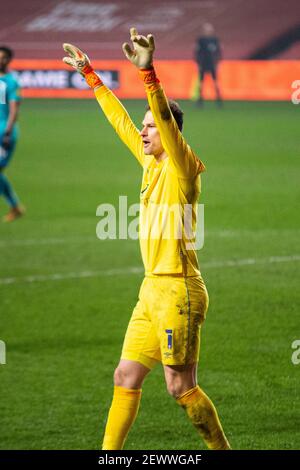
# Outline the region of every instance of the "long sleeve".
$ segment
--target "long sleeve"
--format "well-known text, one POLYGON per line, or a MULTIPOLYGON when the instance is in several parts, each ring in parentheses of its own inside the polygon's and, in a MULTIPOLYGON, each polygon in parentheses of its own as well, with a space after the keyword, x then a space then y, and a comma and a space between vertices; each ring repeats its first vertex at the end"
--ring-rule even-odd
POLYGON ((154 120, 159 131, 163 147, 168 155, 177 173, 180 178, 193 178, 199 173, 205 171, 205 166, 197 157, 185 140, 181 133, 168 105, 168 101, 161 85, 157 84, 156 86, 146 87, 147 97, 154 120))
POLYGON ((135 126, 127 112, 121 103, 111 90, 105 86, 95 89, 95 95, 98 102, 108 120, 119 136, 120 138, 130 150, 143 167, 144 161, 143 142, 138 130, 135 126))

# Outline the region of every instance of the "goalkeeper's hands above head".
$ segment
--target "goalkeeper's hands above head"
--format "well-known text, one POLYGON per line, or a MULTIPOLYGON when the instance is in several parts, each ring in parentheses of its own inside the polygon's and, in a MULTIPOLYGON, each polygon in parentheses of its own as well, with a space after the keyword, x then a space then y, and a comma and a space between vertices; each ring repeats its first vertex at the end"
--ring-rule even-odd
POLYGON ((94 89, 98 87, 103 85, 103 83, 98 75, 94 71, 89 59, 87 55, 78 48, 72 44, 64 43, 63 46, 64 51, 68 53, 69 56, 63 58, 63 62, 68 65, 72 67, 82 75, 83 75, 87 83, 90 87, 94 89))
POLYGON ((72 67, 84 76, 86 74, 92 71, 94 69, 92 69, 90 61, 87 55, 74 45, 66 43, 64 43, 63 46, 64 51, 68 53, 69 56, 63 58, 63 62, 68 65, 72 67))
POLYGON ((128 60, 132 62, 137 68, 142 69, 151 69, 153 66, 153 55, 155 48, 155 44, 153 35, 148 33, 147 37, 138 34, 136 28, 130 28, 130 38, 133 44, 133 50, 128 43, 124 43, 122 47, 124 53, 128 60))
POLYGON ((153 57, 155 46, 154 38, 152 34, 148 34, 147 37, 138 34, 137 30, 133 28, 130 29, 131 40, 133 44, 133 50, 128 43, 124 43, 122 47, 124 53, 128 60, 134 64, 139 70, 139 74, 145 85, 146 89, 152 91, 156 89, 159 85, 159 80, 156 75, 153 65, 153 57))

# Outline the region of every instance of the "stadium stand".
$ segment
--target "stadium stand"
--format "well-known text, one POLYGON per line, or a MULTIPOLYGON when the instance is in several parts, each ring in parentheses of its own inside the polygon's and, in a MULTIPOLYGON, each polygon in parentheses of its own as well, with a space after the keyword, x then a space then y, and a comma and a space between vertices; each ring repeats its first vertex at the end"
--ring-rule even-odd
POLYGON ((13 8, 10 2, 1 2, 0 30, 0 43, 8 43, 16 52, 18 58, 43 59, 54 59, 61 55, 61 42, 73 42, 89 52, 95 59, 123 59, 120 44, 127 38, 129 26, 134 25, 144 33, 153 32, 159 44, 157 59, 193 59, 196 39, 204 22, 213 23, 224 47, 223 59, 266 59, 270 58, 283 59, 300 59, 299 25, 296 19, 300 17, 300 0, 198 0, 176 1, 146 0, 142 2, 135 0, 124 2, 118 0, 97 2, 92 0, 87 2, 74 0, 59 1, 47 0, 28 0, 24 2, 18 2, 17 8, 13 8))

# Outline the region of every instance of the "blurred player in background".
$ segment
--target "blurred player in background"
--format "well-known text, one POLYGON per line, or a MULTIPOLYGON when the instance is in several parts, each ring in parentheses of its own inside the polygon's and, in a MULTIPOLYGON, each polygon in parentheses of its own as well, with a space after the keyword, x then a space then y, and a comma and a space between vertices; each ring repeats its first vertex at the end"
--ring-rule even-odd
POLYGON ((24 210, 20 205, 17 197, 8 179, 4 174, 4 172, 12 157, 16 145, 18 133, 16 124, 20 102, 20 87, 14 75, 8 71, 9 64, 13 57, 13 51, 9 48, 5 46, 0 46, 0 195, 5 198, 10 208, 9 213, 2 219, 6 222, 10 222, 18 218, 23 215, 24 210))
POLYGON ((199 71, 200 93, 199 99, 197 103, 199 107, 203 105, 203 93, 205 78, 208 74, 212 77, 214 84, 217 104, 221 106, 222 102, 219 86, 218 84, 217 69, 218 64, 221 58, 221 48, 219 40, 216 36, 213 25, 206 23, 203 26, 203 32, 202 36, 198 38, 196 46, 196 60, 199 71))
MULTIPOLYGON (((169 207, 191 205, 193 213, 193 230, 196 223, 196 206, 200 190, 200 173, 206 169, 182 137, 183 114, 177 103, 167 100, 153 67, 154 40, 153 35, 139 36, 135 28, 131 28, 132 50, 128 43, 123 45, 124 54, 139 70, 139 74, 144 83, 149 105, 143 120, 142 131, 138 131, 123 106, 112 92, 102 83, 101 79, 94 71, 87 56, 73 45, 65 44, 64 49, 71 56, 64 58, 64 62, 78 70, 94 90, 96 97, 106 116, 122 140, 129 148, 143 168, 143 175, 140 199, 140 226, 139 233, 141 250, 145 269, 145 277, 140 290, 138 302, 133 312, 125 337, 120 361, 114 375, 114 394, 106 426, 102 449, 107 450, 118 450, 123 448, 128 433, 137 415, 141 398, 141 388, 146 376, 157 363, 162 363, 168 391, 185 411, 193 424, 210 449, 230 449, 229 445, 222 428, 214 405, 197 383, 197 370, 200 342, 200 329, 208 307, 208 294, 200 273, 195 248, 188 249, 184 238, 173 237, 164 239, 161 232, 153 238, 152 231, 156 205, 169 207)), ((181 217, 179 223, 184 223, 181 217)))

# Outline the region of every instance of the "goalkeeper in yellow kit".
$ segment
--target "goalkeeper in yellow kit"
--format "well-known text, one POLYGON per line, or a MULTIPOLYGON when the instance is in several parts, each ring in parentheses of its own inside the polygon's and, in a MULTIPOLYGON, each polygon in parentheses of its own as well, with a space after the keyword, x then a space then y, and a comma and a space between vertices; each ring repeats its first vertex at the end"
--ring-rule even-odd
POLYGON ((191 229, 196 229, 196 206, 200 190, 200 174, 205 168, 181 135, 183 114, 176 102, 167 100, 153 66, 154 39, 152 35, 140 36, 133 27, 130 31, 133 50, 126 42, 123 46, 124 55, 139 69, 140 78, 144 81, 149 107, 144 117, 142 131, 138 131, 123 106, 112 92, 102 83, 101 79, 94 71, 87 56, 75 46, 64 43, 64 49, 70 56, 64 58, 64 62, 78 70, 94 90, 96 98, 106 116, 122 140, 129 148, 143 168, 143 175, 141 189, 139 238, 145 270, 145 277, 140 289, 138 302, 131 317, 125 337, 120 362, 114 373, 114 394, 107 421, 102 450, 122 450, 129 431, 137 415, 141 398, 143 381, 156 363, 162 362, 168 391, 183 409, 209 448, 223 450, 230 448, 221 425, 214 405, 197 383, 197 370, 200 342, 200 329, 208 307, 208 294, 199 270, 195 249, 186 243, 188 238, 185 230, 181 230, 182 237, 177 234, 185 223, 182 218, 185 206, 191 206, 191 229), (173 218, 169 213, 168 222, 172 219, 177 232, 165 237, 160 211, 156 207, 178 208, 173 218))

